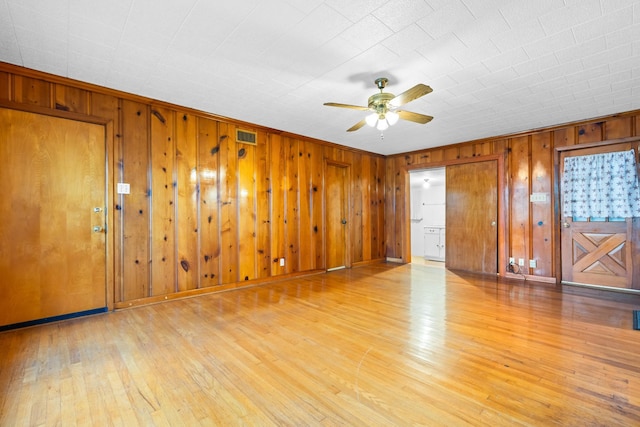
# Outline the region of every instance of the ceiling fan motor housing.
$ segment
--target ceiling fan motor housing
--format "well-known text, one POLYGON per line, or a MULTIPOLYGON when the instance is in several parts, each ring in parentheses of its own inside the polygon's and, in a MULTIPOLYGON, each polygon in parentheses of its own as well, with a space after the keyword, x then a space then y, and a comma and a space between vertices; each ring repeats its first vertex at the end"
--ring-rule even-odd
POLYGON ((368 99, 368 107, 375 111, 379 114, 383 114, 387 112, 388 108, 387 104, 391 99, 396 98, 394 94, 381 92, 373 95, 368 99))

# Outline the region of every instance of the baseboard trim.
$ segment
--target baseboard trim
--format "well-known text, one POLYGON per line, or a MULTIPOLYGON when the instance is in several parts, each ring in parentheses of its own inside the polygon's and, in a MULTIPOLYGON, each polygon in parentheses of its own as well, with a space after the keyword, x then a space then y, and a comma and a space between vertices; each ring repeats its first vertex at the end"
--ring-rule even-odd
POLYGON ((326 270, 315 269, 302 272, 297 272, 275 276, 271 276, 266 278, 235 282, 227 284, 194 289, 176 292, 171 294, 140 298, 121 302, 116 302, 113 309, 118 310, 158 303, 171 300, 187 298, 203 295, 257 286, 274 283, 288 279, 326 273, 326 270))
POLYGON ((557 283, 557 279, 553 277, 539 276, 530 275, 518 274, 507 272, 502 277, 509 279, 528 281, 536 282, 545 283, 556 285, 557 283))
POLYGON ((561 284, 564 285, 576 287, 580 288, 591 289, 601 291, 611 291, 621 293, 633 294, 636 295, 640 294, 640 290, 636 289, 622 288, 617 287, 600 285, 590 284, 585 284, 576 282, 566 281, 562 281, 561 284))

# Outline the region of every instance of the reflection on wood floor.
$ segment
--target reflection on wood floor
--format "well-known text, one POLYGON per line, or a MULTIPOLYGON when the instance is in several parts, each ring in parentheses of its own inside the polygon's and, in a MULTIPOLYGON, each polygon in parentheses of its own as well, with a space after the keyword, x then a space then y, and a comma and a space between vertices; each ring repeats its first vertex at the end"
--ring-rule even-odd
POLYGON ((551 286, 452 273, 440 266, 377 264, 245 289, 178 300, 0 334, 0 426, 25 425, 306 425, 427 426, 640 425, 640 331, 632 330, 632 310, 640 308, 639 296, 551 286))
POLYGON ((445 268, 445 262, 443 261, 437 261, 425 259, 424 257, 415 256, 411 256, 411 263, 413 264, 426 266, 438 268, 445 268))

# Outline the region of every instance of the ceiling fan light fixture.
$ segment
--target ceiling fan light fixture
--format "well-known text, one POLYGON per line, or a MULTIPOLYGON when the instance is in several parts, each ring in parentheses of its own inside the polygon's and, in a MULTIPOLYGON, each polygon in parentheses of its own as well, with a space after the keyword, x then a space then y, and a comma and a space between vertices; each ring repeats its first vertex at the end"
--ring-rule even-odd
POLYGON ((384 115, 381 115, 382 118, 379 119, 376 127, 379 131, 383 131, 387 129, 388 129, 389 125, 388 121, 384 118, 384 115))
POLYGON ((387 121, 388 121, 389 126, 393 126, 394 125, 398 122, 399 118, 399 116, 396 112, 390 111, 388 111, 385 116, 387 121))
POLYGON ((371 127, 377 126, 376 125, 378 119, 378 115, 377 113, 373 113, 365 117, 365 119, 366 123, 371 127))

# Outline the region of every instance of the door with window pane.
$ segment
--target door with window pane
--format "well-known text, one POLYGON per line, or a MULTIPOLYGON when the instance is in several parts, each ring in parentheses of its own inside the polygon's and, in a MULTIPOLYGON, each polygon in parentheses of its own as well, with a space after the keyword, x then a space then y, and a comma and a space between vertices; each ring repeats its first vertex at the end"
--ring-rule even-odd
MULTIPOLYGON (((568 282, 622 288, 633 288, 633 234, 634 218, 613 215, 605 209, 601 210, 597 209, 575 215, 565 212, 565 201, 571 197, 574 204, 578 198, 571 192, 576 190, 568 187, 564 179, 566 171, 565 158, 569 157, 597 155, 617 151, 630 151, 630 144, 618 144, 620 145, 583 149, 577 149, 561 153, 560 161, 561 169, 561 201, 562 211, 561 232, 562 282, 568 282)), ((590 194, 596 194, 600 191, 607 193, 618 190, 614 188, 592 188, 588 189, 590 194)), ((591 199, 596 199, 600 196, 595 196, 591 199)))

